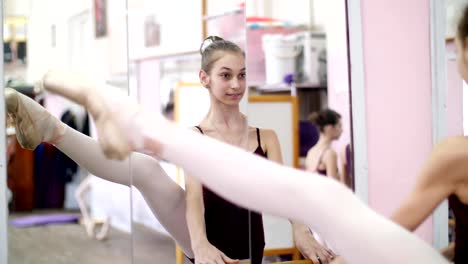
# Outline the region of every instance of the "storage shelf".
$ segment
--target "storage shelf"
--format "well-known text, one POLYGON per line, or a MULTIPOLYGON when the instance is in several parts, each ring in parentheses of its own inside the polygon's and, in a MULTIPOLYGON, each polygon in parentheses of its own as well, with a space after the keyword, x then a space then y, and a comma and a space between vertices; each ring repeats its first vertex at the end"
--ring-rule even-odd
POLYGON ((236 14, 242 13, 244 10, 243 8, 239 8, 237 9, 233 9, 232 11, 228 11, 223 13, 214 15, 209 15, 202 18, 206 21, 223 17, 236 14))

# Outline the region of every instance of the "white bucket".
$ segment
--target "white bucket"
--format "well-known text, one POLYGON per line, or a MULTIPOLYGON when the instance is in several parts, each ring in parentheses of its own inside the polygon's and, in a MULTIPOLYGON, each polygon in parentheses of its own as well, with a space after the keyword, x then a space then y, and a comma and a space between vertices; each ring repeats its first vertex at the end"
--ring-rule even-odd
POLYGON ((310 85, 320 85, 326 83, 326 61, 324 62, 321 61, 323 56, 326 55, 326 41, 325 34, 316 32, 305 31, 297 34, 298 38, 298 42, 303 48, 301 53, 298 58, 298 64, 296 70, 297 74, 297 81, 301 83, 306 83, 310 85))
POLYGON ((270 34, 265 34, 262 38, 263 50, 265 54, 266 82, 268 84, 272 84, 283 83, 286 75, 294 75, 296 71, 295 62, 296 58, 300 51, 300 45, 298 44, 297 35, 292 35, 270 34))

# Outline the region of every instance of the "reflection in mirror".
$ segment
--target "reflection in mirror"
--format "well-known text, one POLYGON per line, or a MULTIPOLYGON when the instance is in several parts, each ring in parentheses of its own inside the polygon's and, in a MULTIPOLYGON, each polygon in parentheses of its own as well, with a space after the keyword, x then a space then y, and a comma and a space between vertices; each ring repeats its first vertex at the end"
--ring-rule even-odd
POLYGON ((116 162, 105 159, 99 146, 93 123, 84 108, 60 97, 46 92, 37 84, 50 85, 77 85, 81 79, 63 79, 61 73, 50 73, 43 79, 45 73, 52 69, 79 72, 88 78, 104 81, 127 94, 127 85, 125 0, 105 1, 7 0, 5 4, 4 19, 5 80, 7 88, 5 92, 10 118, 7 125, 7 175, 9 216, 8 221, 8 263, 131 263, 130 210, 130 192, 127 186, 130 182, 128 162, 116 162))
MULTIPOLYGON (((455 41, 457 34, 458 24, 465 6, 467 2, 464 0, 449 0, 445 2, 446 21, 445 40, 446 61, 444 66, 446 74, 447 109, 448 123, 447 131, 449 136, 457 136, 461 134, 468 135, 468 101, 466 85, 459 71, 457 63, 457 50, 455 41)), ((455 217, 450 202, 449 204, 449 230, 448 237, 449 243, 453 243, 455 239, 455 217)), ((447 249, 445 253, 450 252, 447 249)))
MULTIPOLYGON (((261 134, 261 141, 266 143, 268 158, 286 165, 322 174, 327 177, 332 177, 351 188, 354 186, 351 156, 350 87, 349 83, 346 10, 346 4, 344 0, 324 1, 315 1, 303 0, 291 5, 283 1, 254 0, 247 2, 246 8, 247 61, 249 94, 248 101, 248 116, 250 124, 268 132, 261 134), (277 135, 279 146, 270 143, 269 134, 277 135)), ((266 245, 263 262, 308 259, 318 263, 333 256, 333 247, 320 239, 319 235, 300 223, 264 214, 263 219, 266 245)))
MULTIPOLYGON (((221 1, 173 1, 169 2, 129 0, 128 10, 129 54, 129 64, 135 69, 134 78, 130 77, 130 94, 147 109, 154 111, 161 111, 167 117, 188 128, 199 126, 204 133, 225 141, 224 135, 213 134, 211 123, 207 125, 206 118, 213 101, 210 91, 220 84, 207 85, 209 90, 201 84, 199 75, 201 64, 200 47, 203 39, 209 35, 214 35, 233 42, 241 48, 245 47, 243 2, 229 0, 221 1), (132 79, 136 80, 133 86, 132 79)), ((234 241, 232 237, 228 239, 217 237, 221 231, 233 231, 229 223, 236 219, 224 219, 213 213, 214 205, 222 200, 216 196, 216 203, 210 203, 206 195, 207 191, 177 167, 167 162, 148 157, 146 161, 135 155, 132 159, 132 208, 134 262, 139 263, 153 263, 155 258, 165 263, 191 263, 189 257, 206 258, 202 250, 216 251, 220 258, 220 251, 233 258, 249 258, 248 222, 245 225, 242 246, 244 254, 233 255, 224 249, 232 249, 231 244, 219 241, 234 241), (204 215, 199 205, 200 201, 204 202, 204 215), (147 170, 142 170, 143 166, 152 166, 147 170), (196 241, 197 246, 192 246, 191 241, 196 241)), ((233 55, 236 63, 241 63, 243 67, 237 69, 230 66, 232 71, 240 71, 245 65, 244 57, 236 49, 231 52, 219 52, 214 50, 216 58, 207 55, 208 67, 213 67, 219 61, 223 61, 227 55, 233 55)), ((215 77, 224 83, 228 83, 223 76, 233 76, 240 83, 244 76, 244 72, 218 72, 215 77)), ((232 95, 234 101, 239 100, 240 108, 245 111, 246 100, 239 95, 232 95)), ((240 116, 239 109, 236 115, 240 116)), ((239 128, 236 123, 235 129, 239 128)))

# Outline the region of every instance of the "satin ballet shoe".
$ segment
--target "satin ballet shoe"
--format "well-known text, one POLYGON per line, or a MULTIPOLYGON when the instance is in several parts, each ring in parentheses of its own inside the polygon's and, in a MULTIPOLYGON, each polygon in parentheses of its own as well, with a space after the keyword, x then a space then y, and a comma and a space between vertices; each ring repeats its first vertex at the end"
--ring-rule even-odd
POLYGON ((57 144, 66 131, 66 125, 52 115, 37 102, 27 96, 22 94, 11 88, 5 88, 5 98, 8 115, 12 118, 15 124, 15 130, 17 139, 22 148, 33 150, 42 142, 47 142, 53 144, 57 144))
POLYGON ((98 133, 98 139, 105 156, 110 159, 116 159, 121 160, 126 158, 132 151, 145 149, 144 143, 143 128, 147 122, 154 122, 154 118, 143 117, 140 106, 121 89, 102 83, 97 83, 90 80, 83 76, 71 74, 67 72, 53 70, 48 72, 44 77, 42 84, 44 89, 48 91, 62 96, 72 101, 85 107, 93 118, 95 122, 98 133))

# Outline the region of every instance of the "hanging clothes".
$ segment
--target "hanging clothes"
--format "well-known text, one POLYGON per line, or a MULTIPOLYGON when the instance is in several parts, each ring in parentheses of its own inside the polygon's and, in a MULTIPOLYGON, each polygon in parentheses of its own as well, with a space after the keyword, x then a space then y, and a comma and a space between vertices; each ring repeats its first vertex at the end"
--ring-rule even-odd
MULTIPOLYGON (((66 155, 62 152, 60 150, 57 154, 57 159, 56 164, 58 173, 62 179, 63 183, 71 182, 78 169, 78 165, 71 159, 66 155)), ((75 115, 69 110, 64 112, 60 120, 71 128, 77 130, 77 124, 75 115)))
MULTIPOLYGON (((65 185, 72 181, 78 170, 78 165, 66 155, 50 143, 41 143, 34 152, 35 158, 34 166, 35 194, 35 208, 64 208, 65 190, 65 185)), ((89 121, 87 112, 85 114, 84 123, 78 127, 76 115, 71 110, 67 110, 62 115, 60 120, 71 128, 79 131, 84 134, 89 135, 90 131, 89 121), (81 131, 77 129, 80 127, 81 131)))
MULTIPOLYGON (((58 173, 63 179, 63 183, 68 183, 72 181, 74 177, 78 170, 78 164, 76 163, 66 155, 59 150, 57 161, 58 173)), ((88 115, 85 111, 85 114, 83 124, 79 125, 77 121, 77 116, 70 110, 66 110, 61 117, 61 121, 69 126, 69 127, 89 136, 90 132, 90 129, 88 115)))
POLYGON ((56 165, 59 151, 56 147, 51 144, 44 142, 37 147, 34 152, 35 157, 34 168, 34 178, 35 208, 45 209, 48 208, 63 208, 64 194, 65 185, 62 178, 58 173, 58 170, 56 165))

